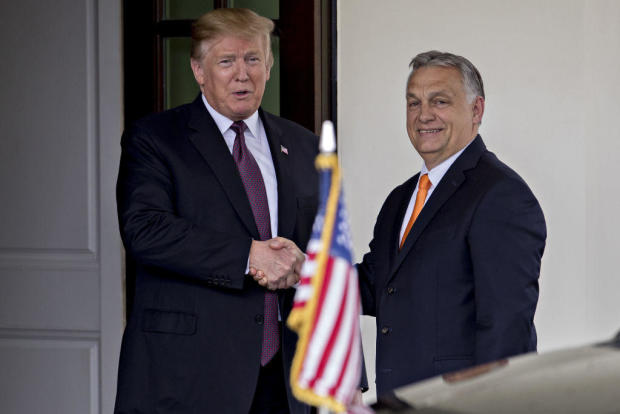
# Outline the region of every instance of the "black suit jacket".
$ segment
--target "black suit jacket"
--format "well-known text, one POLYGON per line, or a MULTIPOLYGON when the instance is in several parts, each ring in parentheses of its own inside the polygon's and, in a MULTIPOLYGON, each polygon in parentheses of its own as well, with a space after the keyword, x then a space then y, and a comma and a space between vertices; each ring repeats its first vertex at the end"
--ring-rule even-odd
POLYGON ((358 266, 365 314, 376 316, 377 331, 376 380, 379 395, 400 386, 432 376, 536 349, 536 333, 533 320, 538 298, 538 278, 546 237, 545 219, 538 202, 524 181, 487 149, 479 135, 453 163, 427 201, 416 221, 402 249, 398 249, 400 229, 408 203, 416 185, 419 175, 414 176, 391 192, 379 213, 369 251, 358 266))
MULTIPOLYGON (((245 413, 249 411, 258 378, 263 327, 264 290, 244 274, 252 239, 260 239, 249 202, 235 164, 222 136, 199 96, 194 102, 140 120, 125 132, 122 139, 122 155, 117 187, 118 212, 122 237, 128 256, 136 262, 135 298, 123 338, 120 360, 118 388, 115 413, 245 413)), ((278 182, 278 235, 292 240, 304 251, 309 238, 317 206, 318 180, 314 162, 318 149, 317 136, 296 124, 260 110, 270 147, 278 182)), ((284 326, 281 345, 287 386, 290 365, 297 336, 284 326)), ((287 317, 292 304, 294 288, 278 293, 283 321, 287 317)), ((306 413, 309 408, 293 398, 288 390, 291 413, 306 413)))

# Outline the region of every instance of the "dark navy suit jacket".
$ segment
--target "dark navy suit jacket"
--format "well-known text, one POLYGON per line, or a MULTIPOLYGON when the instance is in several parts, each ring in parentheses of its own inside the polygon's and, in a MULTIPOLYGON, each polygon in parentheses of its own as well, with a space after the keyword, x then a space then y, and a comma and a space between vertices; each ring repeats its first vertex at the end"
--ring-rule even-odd
POLYGON ((369 251, 358 266, 359 270, 364 312, 376 317, 377 332, 376 381, 379 395, 401 386, 436 375, 509 356, 536 350, 536 333, 533 320, 538 298, 538 279, 546 236, 545 220, 538 202, 524 181, 485 147, 481 137, 477 136, 451 166, 429 198, 417 219, 402 249, 398 249, 400 229, 408 203, 417 183, 419 173, 393 190, 386 200, 378 216, 369 251))
MULTIPOLYGON (((248 413, 259 375, 263 321, 264 289, 244 274, 252 239, 260 239, 249 202, 235 164, 222 136, 199 96, 194 102, 138 121, 123 134, 122 155, 117 186, 118 211, 122 238, 128 255, 138 264, 134 302, 123 338, 115 413, 248 413)), ((318 177, 313 163, 318 151, 318 140, 314 134, 298 125, 260 110, 270 147, 278 182, 278 234, 294 241, 304 251, 310 235, 317 206, 318 177)), ((297 335, 284 327, 282 342, 286 384, 297 335)), ((292 305, 293 289, 279 292, 280 310, 285 321, 292 305)), ((308 413, 309 408, 293 398, 288 389, 291 413, 308 413)))

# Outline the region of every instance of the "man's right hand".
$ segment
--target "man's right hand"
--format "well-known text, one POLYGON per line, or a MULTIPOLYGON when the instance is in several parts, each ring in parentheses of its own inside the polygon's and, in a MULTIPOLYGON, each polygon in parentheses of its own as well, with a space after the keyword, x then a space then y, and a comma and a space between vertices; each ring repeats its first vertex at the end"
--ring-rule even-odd
POLYGON ((277 237, 270 240, 262 241, 253 240, 250 250, 249 263, 250 273, 260 285, 266 287, 271 290, 288 288, 296 284, 299 280, 299 276, 303 262, 305 259, 303 252, 290 240, 281 237, 277 237))

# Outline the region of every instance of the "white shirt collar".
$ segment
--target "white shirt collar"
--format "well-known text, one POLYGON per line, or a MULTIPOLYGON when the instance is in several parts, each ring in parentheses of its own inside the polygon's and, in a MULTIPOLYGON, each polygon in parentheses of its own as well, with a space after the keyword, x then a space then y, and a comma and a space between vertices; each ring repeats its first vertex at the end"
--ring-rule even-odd
MULTIPOLYGON (((233 121, 225 116, 216 111, 208 102, 203 94, 201 94, 202 99, 205 106, 215 122, 222 135, 231 127, 233 121)), ((255 111, 251 116, 243 120, 245 123, 249 131, 253 137, 259 137, 258 130, 259 132, 259 118, 258 111, 255 111)))
POLYGON ((424 162, 420 172, 420 176, 427 174, 433 188, 437 186, 447 171, 451 166, 454 162, 471 143, 476 138, 474 138, 462 149, 445 160, 435 167, 429 171, 424 162))

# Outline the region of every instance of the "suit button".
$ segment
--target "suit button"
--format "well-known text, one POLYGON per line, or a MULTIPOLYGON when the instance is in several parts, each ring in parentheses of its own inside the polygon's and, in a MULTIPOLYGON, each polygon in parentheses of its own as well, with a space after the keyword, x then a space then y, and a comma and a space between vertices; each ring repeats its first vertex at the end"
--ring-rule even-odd
POLYGON ((262 325, 264 321, 264 316, 261 314, 257 314, 255 317, 255 323, 259 325, 262 325))
POLYGON ((390 296, 391 295, 397 290, 393 287, 388 287, 387 292, 390 296))
POLYGON ((381 329, 381 333, 384 335, 386 335, 392 330, 389 327, 385 326, 381 329))

